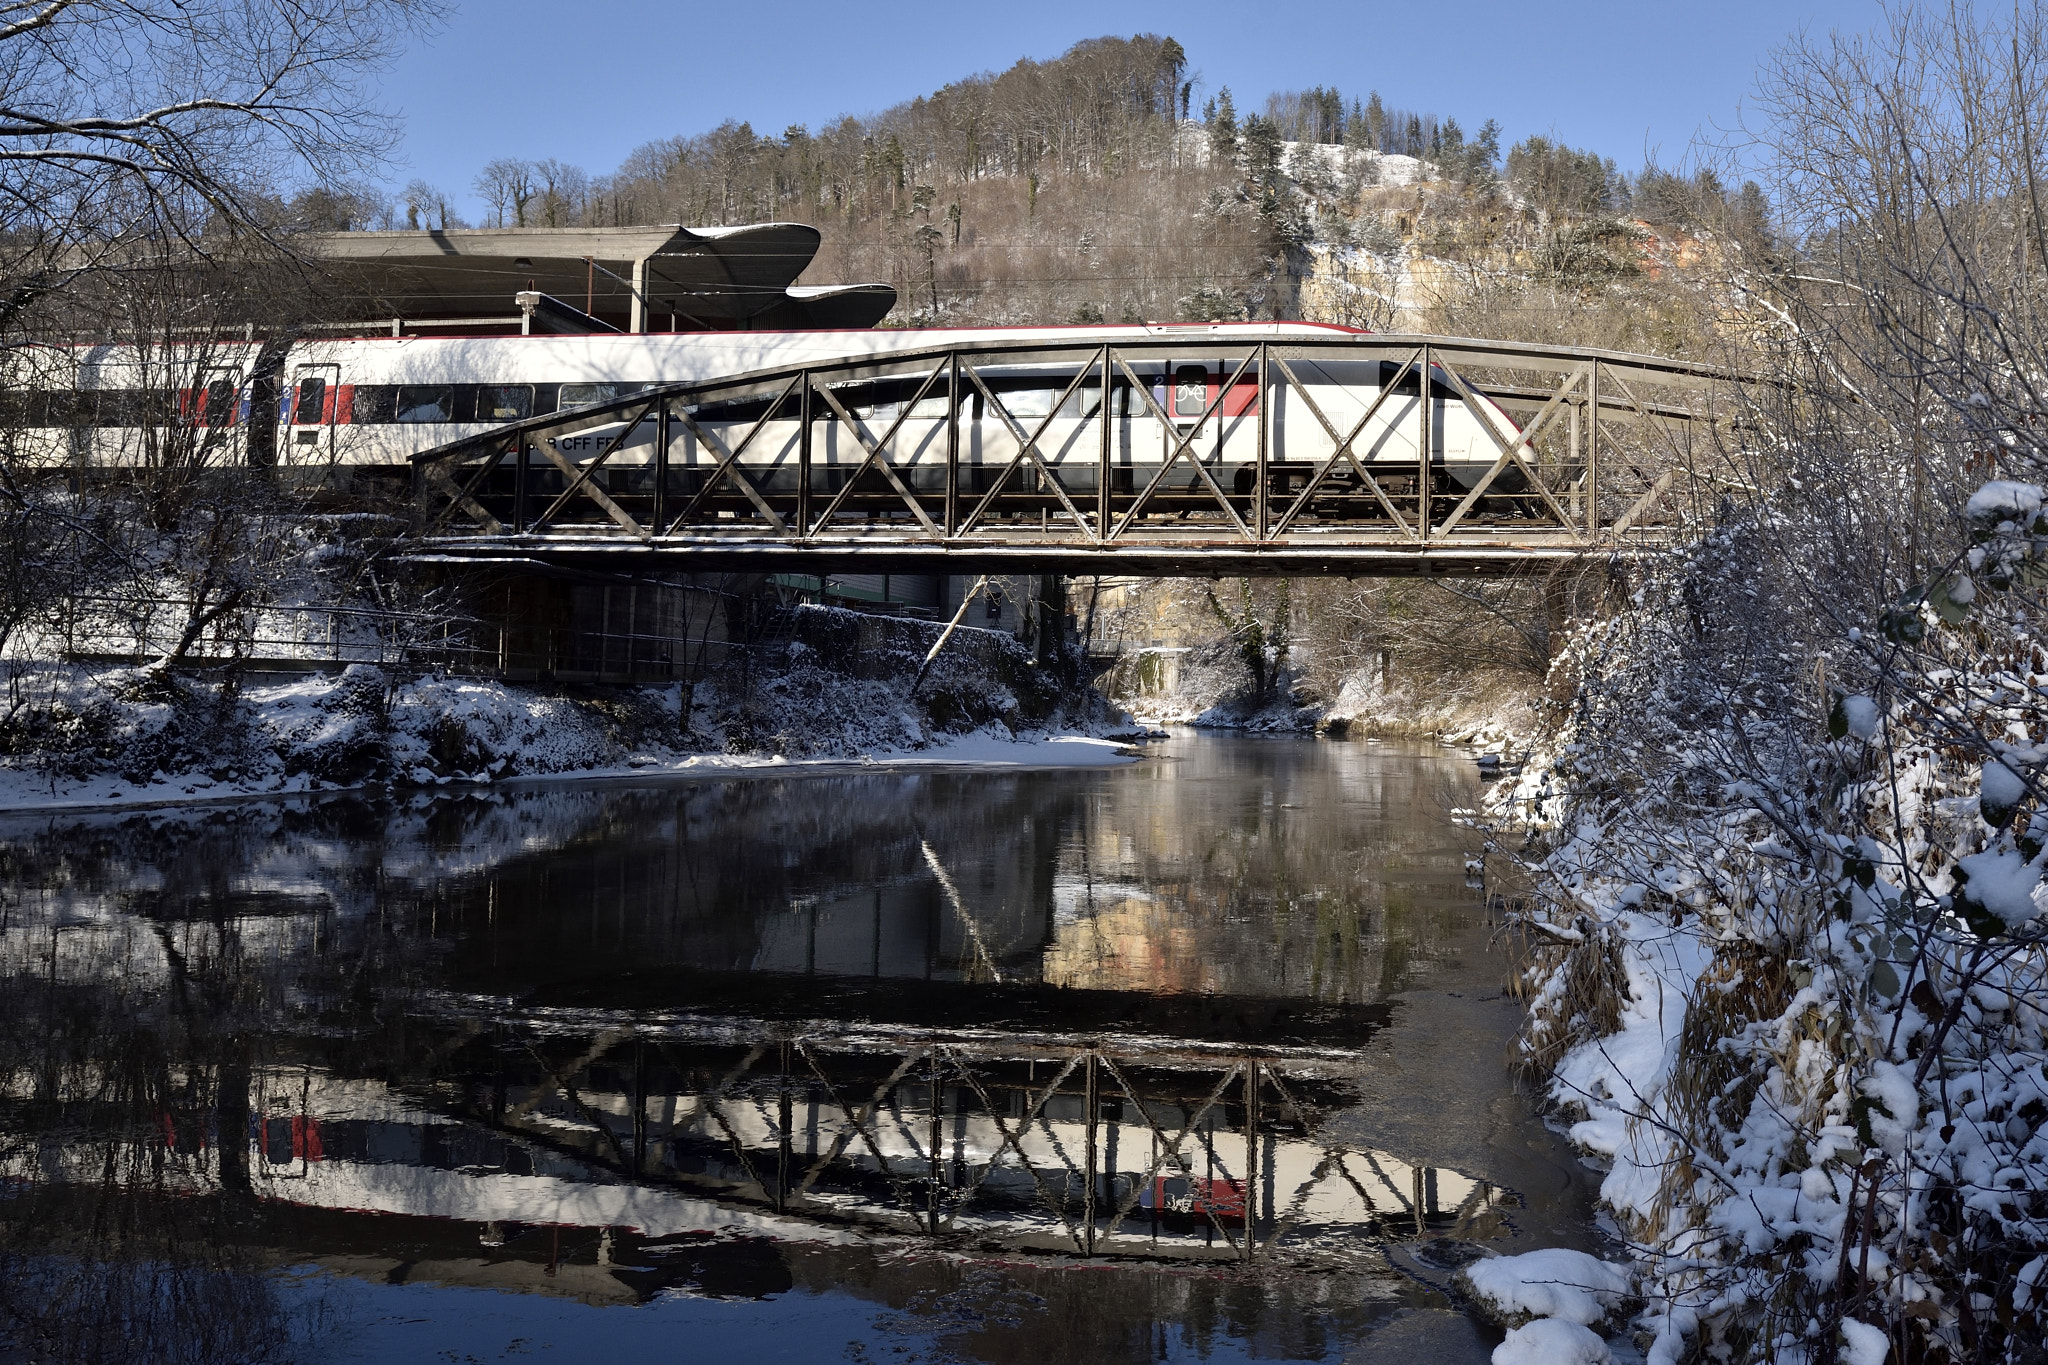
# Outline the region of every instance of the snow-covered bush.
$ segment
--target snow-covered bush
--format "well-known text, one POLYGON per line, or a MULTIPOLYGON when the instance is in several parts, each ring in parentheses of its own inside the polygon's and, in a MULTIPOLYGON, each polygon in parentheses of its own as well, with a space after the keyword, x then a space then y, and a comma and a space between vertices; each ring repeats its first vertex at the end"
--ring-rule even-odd
POLYGON ((2048 657, 2035 642, 2036 605, 2021 585, 2048 542, 2031 542, 2033 527, 1979 517, 1958 564, 2019 564, 1971 599, 1952 577, 1894 597, 1859 628, 1816 608, 1810 590, 1829 593, 1845 617, 1855 610, 1853 561, 1817 554, 1797 497, 1734 512, 1698 546, 1649 571, 1629 610, 1584 631, 1559 664, 1577 677, 1576 710, 1496 804, 1538 886, 1523 1061, 1543 1078, 1575 1144, 1609 1168, 1601 1190, 1648 1274, 1650 1359, 1881 1359, 1888 1341, 1907 1359, 2018 1359, 2046 1322, 2035 1286, 2048 1275, 2048 888, 2048 824, 2038 774, 2048 758, 2048 657))

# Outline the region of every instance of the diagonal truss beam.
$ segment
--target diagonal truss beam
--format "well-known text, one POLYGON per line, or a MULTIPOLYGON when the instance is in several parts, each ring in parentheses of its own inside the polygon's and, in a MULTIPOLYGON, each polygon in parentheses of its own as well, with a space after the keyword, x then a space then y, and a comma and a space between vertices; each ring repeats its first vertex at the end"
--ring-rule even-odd
POLYGON ((884 1101, 911 1068, 936 1049, 914 1050, 877 1086, 866 1104, 858 1113, 840 1097, 837 1089, 823 1071, 808 1045, 799 1039, 796 1046, 831 1101, 847 1117, 848 1125, 837 1135, 829 1148, 807 1171, 795 1192, 799 1198, 805 1196, 825 1170, 844 1153, 857 1135, 872 1156, 900 1202, 904 1201, 904 1187, 868 1127, 884 1101))
MULTIPOLYGON (((1188 455, 1194 469, 1238 531, 1248 540, 1256 540, 1256 535, 1239 514, 1199 457, 1192 455, 1192 444, 1257 357, 1256 349, 1245 358, 1186 434, 1181 435, 1172 452, 1109 535, 1110 539, 1119 539, 1141 513, 1183 455, 1188 455)), ((1148 409, 1167 431, 1176 431, 1176 424, 1152 396, 1149 386, 1143 383, 1119 353, 1114 359, 1134 390, 1142 395, 1148 409)))
POLYGON ((978 1077, 968 1068, 954 1061, 953 1070, 968 1081, 1000 1135, 1000 1143, 972 1184, 955 1201, 945 1225, 950 1230, 959 1213, 980 1189, 997 1167, 1004 1151, 1014 1152, 1031 1177, 1051 1211, 1058 1217, 1077 1250, 1086 1253, 1086 1242, 1066 1212, 1063 1200, 1052 1193, 1035 1163, 1021 1148, 1020 1139, 1037 1119, 1054 1093, 1079 1064, 1085 1054, 1077 1054, 1068 1058, 1066 1064, 1027 1109, 1015 1133, 1011 1131, 978 1077))
POLYGON ((504 534, 507 528, 474 498, 474 493, 493 468, 505 458, 505 453, 497 453, 484 460, 466 484, 459 485, 439 463, 422 465, 423 478, 449 497, 449 503, 430 520, 426 529, 430 533, 437 530, 457 508, 468 513, 491 535, 504 534))
MULTIPOLYGON (((1037 443, 1066 402, 1088 377, 1088 367, 1077 368, 1075 375, 1028 436, 1021 425, 974 368, 962 361, 960 369, 981 393, 990 410, 999 416, 1020 445, 1017 453, 1004 468, 989 491, 981 498, 955 534, 965 534, 977 525, 1027 456, 1051 486, 1056 497, 1075 523, 1091 541, 1100 542, 1100 536, 1089 525, 1065 490, 1064 484, 1042 456, 1037 443)), ((1109 422, 1108 405, 1105 400, 1102 421, 1109 422)))
MULTIPOLYGON (((889 446, 917 403, 922 401, 941 376, 947 373, 950 364, 943 363, 924 379, 913 397, 905 403, 883 436, 871 444, 865 436, 862 425, 827 385, 815 384, 811 388, 823 399, 866 452, 866 457, 817 519, 816 528, 826 527, 852 494, 860 479, 871 468, 879 470, 896 491, 931 538, 944 541, 944 532, 924 510, 916 495, 900 477, 893 466, 881 457, 882 450, 889 446)), ((957 409, 957 398, 948 407, 957 409)))
POLYGON ((1418 347, 1402 364, 1390 381, 1384 384, 1348 435, 1340 439, 1334 427, 1284 358, 1274 358, 1286 379, 1336 446, 1273 528, 1274 536, 1284 532, 1307 504, 1341 459, 1347 460, 1405 536, 1418 540, 1416 532, 1397 510, 1378 482, 1355 454, 1355 443, 1366 427, 1395 393, 1401 381, 1419 362, 1422 353, 1418 347))
MULTIPOLYGON (((1108 1235, 1112 1236, 1135 1207, 1142 1193, 1154 1185, 1160 1171, 1169 1160, 1185 1175, 1192 1171, 1181 1149, 1190 1135, 1245 1068, 1242 1061, 1232 1066, 1200 1106, 1192 1110, 1176 1137, 1169 1142, 1154 1120, 1134 1087, 1110 1058, 1102 1056, 1100 1060, 1129 1098, 1155 1139, 1156 1149, 1143 1181, 1134 1183, 1131 1191, 1118 1205, 1111 1216, 1108 1235)), ((1216 1216, 1212 1207, 1207 1210, 1210 1222, 1235 1250, 1240 1245, 1216 1216)))
MULTIPOLYGON (((1523 432, 1512 442, 1500 433, 1479 397, 1450 364, 1439 360, 1436 366, 1461 398, 1468 414, 1495 445, 1501 456, 1475 491, 1471 492, 1441 528, 1433 528, 1438 533, 1446 533, 1454 527, 1456 521, 1505 465, 1500 460, 1510 461, 1520 470, 1563 528, 1572 533, 1575 539, 1583 540, 1583 533, 1552 495, 1548 487, 1520 454, 1527 446, 1534 430, 1523 432)), ((1546 412, 1554 411, 1554 397, 1546 412)))
POLYGON ((580 493, 597 491, 591 480, 600 467, 624 446, 634 431, 648 419, 660 402, 656 399, 625 420, 619 431, 610 439, 598 455, 588 462, 568 485, 528 527, 529 533, 537 534, 545 530, 550 521, 580 493))
MULTIPOLYGON (((596 502, 621 527, 635 536, 646 535, 645 529, 601 488, 594 483, 583 483, 581 491, 596 502)), ((574 484, 582 483, 583 471, 559 453, 549 441, 542 439, 532 441, 532 448, 536 449, 552 463, 574 484)))
MULTIPOLYGON (((633 1028, 611 1029, 598 1035, 584 1054, 565 1069, 556 1069, 530 1047, 526 1050, 539 1062, 542 1073, 553 1088, 560 1089, 564 1083, 562 1078, 575 1076, 600 1060, 621 1043, 635 1036, 633 1028)), ((552 1091, 545 1087, 535 1087, 528 1097, 506 1115, 504 1121, 509 1124, 523 1119, 542 1103, 552 1091)))
MULTIPOLYGON (((1482 427, 1501 450, 1494 463, 1438 529, 1445 534, 1451 531, 1512 462, 1522 469, 1533 485, 1543 487, 1520 457, 1521 451, 1533 452, 1533 440, 1564 410, 1572 391, 1590 381, 1592 366, 1588 363, 1577 367, 1511 444, 1503 445, 1489 418, 1482 421, 1482 427)), ((1443 370, 1465 396, 1467 410, 1477 412, 1477 406, 1462 378, 1447 366, 1443 370)))
POLYGON ((786 525, 737 462, 802 381, 798 376, 784 386, 736 446, 729 450, 717 436, 699 424, 690 413, 677 407, 671 413, 697 441, 718 454, 719 462, 692 499, 661 533, 670 534, 690 519, 723 479, 729 480, 779 532, 786 532, 786 525))
MULTIPOLYGON (((1609 534, 1619 537, 1634 525, 1637 519, 1657 505, 1676 482, 1680 470, 1674 467, 1659 476, 1650 487, 1615 523, 1609 534)), ((1623 397, 1642 419, 1647 415, 1645 406, 1624 380, 1609 367, 1608 379, 1619 389, 1623 397)), ((1684 458, 1666 431, 1666 440, 1672 444, 1674 452, 1684 458)), ((1687 475, 1694 474, 1687 459, 1687 475)))

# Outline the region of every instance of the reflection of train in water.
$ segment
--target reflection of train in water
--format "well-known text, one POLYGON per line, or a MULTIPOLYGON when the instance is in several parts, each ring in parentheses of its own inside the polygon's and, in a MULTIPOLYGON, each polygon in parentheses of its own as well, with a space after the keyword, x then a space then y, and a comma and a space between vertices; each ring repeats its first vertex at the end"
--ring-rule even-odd
MULTIPOLYGON (((909 331, 489 338, 373 338, 196 346, 165 355, 119 347, 29 348, 3 386, 48 461, 114 467, 142 458, 145 425, 183 426, 224 461, 370 474, 401 472, 413 455, 523 419, 616 401, 650 386, 893 357, 944 348, 1004 347, 975 364, 985 385, 961 382, 958 433, 948 431, 949 380, 897 374, 833 380, 834 393, 862 434, 822 403, 812 405, 813 441, 801 442, 798 402, 755 393, 704 402, 671 423, 670 495, 696 496, 721 456, 700 438, 707 433, 730 448, 762 421, 745 454, 750 478, 767 495, 795 491, 801 447, 807 447, 812 494, 832 497, 859 471, 871 442, 892 431, 891 464, 917 496, 944 496, 949 445, 963 470, 956 496, 987 495, 1028 434, 1066 495, 1095 497, 1106 466, 1113 501, 1143 493, 1190 432, 1189 452, 1154 492, 1159 511, 1215 501, 1206 484, 1234 499, 1250 498, 1262 421, 1270 429, 1269 498, 1297 491, 1390 386, 1352 450, 1391 501, 1418 494, 1421 384, 1415 371, 1379 357, 1349 361, 1333 349, 1351 330, 1309 323, 909 331), (1109 441, 1103 442, 1104 375, 1090 352, 1031 353, 1029 344, 1134 346, 1108 374, 1109 441), (1263 404, 1246 347, 1266 341, 1293 374, 1270 373, 1263 404)), ((1437 372, 1429 383, 1431 492, 1459 494, 1477 484, 1499 455, 1493 434, 1511 438, 1516 427, 1491 400, 1477 416, 1437 372)), ((631 431, 593 481, 615 496, 647 492, 654 476, 655 421, 631 431)), ((1320 492, 1313 515, 1371 519, 1386 508, 1347 462, 1339 462, 1320 492)), ((1044 474, 1028 464, 999 491, 998 515, 1056 507, 1044 474)), ((590 461, 621 435, 618 423, 555 439, 555 450, 573 464, 590 461)), ((855 491, 856 506, 880 516, 903 512, 901 496, 874 476, 855 491)), ((562 471, 537 461, 530 493, 559 492, 562 471)), ((1492 487, 1501 511, 1512 508, 1520 474, 1511 467, 1492 487)), ((739 494, 729 488, 705 500, 704 512, 742 511, 739 494)))
MULTIPOLYGON (((1037 1105, 1020 1068, 986 1057, 937 1090, 904 1077, 877 1102, 872 1082, 840 1090, 873 1060, 819 1053, 820 1072, 760 1076, 739 1090, 623 1093, 596 1067, 572 1087, 512 1085, 483 1106, 417 1100, 376 1083, 295 1068, 254 1074, 244 1134, 223 1133, 217 1112, 165 1112, 155 1135, 159 1153, 125 1166, 186 1195, 218 1192, 233 1166, 252 1193, 282 1205, 479 1223, 487 1240, 519 1227, 621 1228, 650 1239, 723 1231, 802 1241, 838 1241, 857 1234, 961 1235, 1014 1247, 1072 1251, 1092 1211, 1098 1252, 1237 1259, 1249 1218, 1254 1241, 1291 1256, 1355 1254, 1360 1236, 1397 1240, 1433 1234, 1485 1237, 1496 1230, 1506 1192, 1454 1172, 1409 1165, 1384 1152, 1321 1141, 1283 1112, 1259 1122, 1248 1142, 1241 1106, 1201 1103, 1218 1074, 1125 1064, 1144 1100, 1102 1094, 1091 1135, 1080 1094, 1060 1093, 1037 1105)), ((0 1164, 0 1180, 91 1182, 101 1177, 106 1151, 89 1143, 0 1164)))

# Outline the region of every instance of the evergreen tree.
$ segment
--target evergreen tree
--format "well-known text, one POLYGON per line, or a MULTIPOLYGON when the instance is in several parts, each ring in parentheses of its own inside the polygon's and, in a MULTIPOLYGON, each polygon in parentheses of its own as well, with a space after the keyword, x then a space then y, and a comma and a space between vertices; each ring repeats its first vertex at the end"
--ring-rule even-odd
POLYGON ((1496 166, 1500 155, 1499 143, 1501 128, 1497 120, 1487 119, 1468 149, 1466 178, 1469 183, 1490 188, 1497 182, 1496 166))
POLYGON ((1328 144, 1341 144, 1344 118, 1344 101, 1335 87, 1321 91, 1321 127, 1319 141, 1328 144))
POLYGON ((1349 113, 1345 121, 1343 142, 1346 147, 1356 151, 1371 147, 1375 150, 1364 110, 1355 96, 1351 102, 1349 113))
POLYGON ((1181 88, 1183 73, 1187 65, 1187 56, 1181 44, 1169 36, 1160 45, 1157 58, 1161 92, 1163 96, 1161 105, 1164 116, 1169 119, 1174 117, 1176 100, 1181 88))
POLYGON ((1247 181, 1265 194, 1268 200, 1277 196, 1281 183, 1281 166, 1284 139, 1278 126, 1271 120, 1254 113, 1245 120, 1243 132, 1245 170, 1247 181))
POLYGON ((1367 138, 1374 149, 1383 152, 1391 150, 1387 142, 1388 123, 1386 111, 1380 96, 1375 91, 1370 93, 1364 116, 1367 124, 1367 138))
POLYGON ((1231 92, 1227 86, 1221 89, 1213 102, 1214 112, 1209 121, 1209 136, 1212 155, 1221 161, 1236 157, 1239 131, 1231 92))

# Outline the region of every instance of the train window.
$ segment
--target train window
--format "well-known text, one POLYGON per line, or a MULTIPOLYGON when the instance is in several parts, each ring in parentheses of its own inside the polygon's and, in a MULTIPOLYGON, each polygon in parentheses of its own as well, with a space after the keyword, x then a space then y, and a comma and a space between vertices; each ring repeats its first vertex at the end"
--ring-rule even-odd
POLYGON ((453 417, 453 389, 448 386, 398 386, 393 418, 396 423, 434 423, 451 421, 453 417))
POLYGON ((1175 417, 1201 417, 1207 408, 1209 375, 1205 367, 1198 365, 1180 365, 1174 369, 1173 409, 1175 417))
POLYGON ((56 391, 43 395, 43 420, 36 424, 52 427, 86 428, 98 425, 99 411, 99 393, 88 389, 69 392, 56 391))
POLYGON ((1012 416, 1020 419, 1044 417, 1051 413, 1053 400, 1057 395, 1057 391, 1041 388, 1009 390, 1000 394, 1003 405, 1012 416))
MULTIPOLYGON (((1392 380, 1397 370, 1403 370, 1400 382, 1395 388, 1395 394, 1403 396, 1414 396, 1420 394, 1420 382, 1413 369, 1398 366, 1393 362, 1381 362, 1380 367, 1380 386, 1385 389, 1392 380)), ((1441 372, 1432 366, 1431 394, 1434 399, 1449 399, 1457 397, 1446 381, 1441 378, 1441 372)))
POLYGON ((210 427, 230 426, 234 419, 238 394, 236 384, 231 378, 215 377, 208 380, 203 388, 198 416, 200 423, 210 427))
POLYGON ((559 407, 564 409, 614 401, 620 394, 620 386, 607 383, 565 383, 560 386, 559 407))
POLYGON ((1083 384, 1067 396, 1060 409, 1060 415, 1064 418, 1082 419, 1096 417, 1100 410, 1100 386, 1097 381, 1083 384))
POLYGON ((393 421, 396 390, 392 385, 353 385, 350 421, 359 424, 387 424, 393 421))
POLYGON ((475 420, 482 422, 519 420, 532 415, 533 390, 531 385, 504 385, 500 386, 484 386, 479 389, 475 420))
POLYGON ((299 425, 320 425, 325 419, 327 380, 319 377, 308 377, 300 380, 297 386, 293 410, 293 422, 299 425))
POLYGON ((949 399, 942 394, 921 399, 912 406, 909 416, 918 419, 944 419, 948 414, 949 399))

